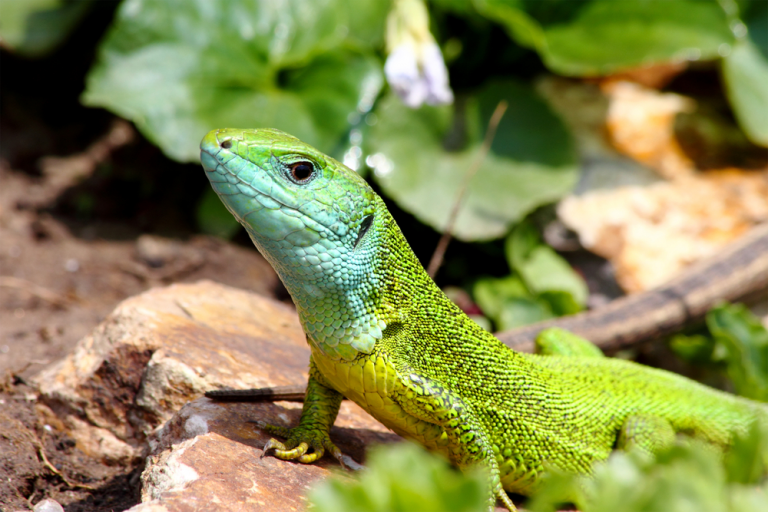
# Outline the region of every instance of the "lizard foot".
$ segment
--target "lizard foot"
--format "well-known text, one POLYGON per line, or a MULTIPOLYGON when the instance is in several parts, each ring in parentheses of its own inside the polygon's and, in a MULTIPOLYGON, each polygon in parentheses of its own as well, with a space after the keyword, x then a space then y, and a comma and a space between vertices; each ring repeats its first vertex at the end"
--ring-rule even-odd
POLYGON ((312 463, 321 458, 327 450, 333 457, 337 459, 343 468, 347 469, 343 459, 343 454, 332 442, 327 432, 309 427, 296 427, 292 429, 272 425, 259 421, 256 425, 274 436, 286 438, 285 444, 272 438, 265 444, 261 457, 262 458, 272 449, 275 457, 284 460, 297 460, 302 463, 312 463))

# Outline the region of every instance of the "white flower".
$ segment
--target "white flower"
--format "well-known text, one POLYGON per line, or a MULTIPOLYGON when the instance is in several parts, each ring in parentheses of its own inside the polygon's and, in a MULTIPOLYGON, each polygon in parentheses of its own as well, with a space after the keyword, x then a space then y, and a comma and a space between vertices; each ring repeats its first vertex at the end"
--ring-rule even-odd
POLYGON ((389 53, 384 70, 389 84, 407 106, 411 108, 417 108, 425 102, 430 105, 447 104, 453 102, 453 94, 449 86, 448 73, 440 50, 429 30, 429 20, 426 8, 421 0, 397 0, 387 22, 387 40, 389 53))

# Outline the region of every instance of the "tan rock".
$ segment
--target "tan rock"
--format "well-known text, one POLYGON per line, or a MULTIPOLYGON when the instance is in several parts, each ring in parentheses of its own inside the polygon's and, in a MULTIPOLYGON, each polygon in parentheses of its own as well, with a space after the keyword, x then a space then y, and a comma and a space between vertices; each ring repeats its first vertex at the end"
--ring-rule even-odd
MULTIPOLYGON (((279 425, 289 426, 297 424, 302 404, 285 402, 269 403, 219 403, 201 398, 187 404, 169 421, 149 438, 150 452, 142 478, 142 500, 146 503, 133 508, 131 512, 147 512, 142 507, 151 504, 163 507, 161 511, 176 512, 200 510, 200 503, 206 503, 205 510, 218 511, 260 510, 281 511, 305 510, 305 493, 313 482, 328 475, 332 468, 340 468, 333 458, 326 457, 311 465, 283 461, 272 457, 260 458, 262 446, 270 437, 252 423, 256 419, 279 425)), ((365 448, 376 443, 392 442, 400 439, 351 402, 344 402, 331 435, 352 466, 363 460, 365 448)))
POLYGON ((102 455, 107 461, 125 460, 128 452, 138 457, 147 435, 168 419, 187 402, 201 395, 204 391, 221 387, 246 388, 306 383, 309 351, 295 313, 291 307, 267 298, 207 281, 194 284, 181 284, 152 290, 126 300, 89 336, 79 342, 72 354, 37 375, 34 379, 40 388, 42 402, 54 412, 86 451, 102 455))
POLYGON ((694 172, 694 167, 677 142, 674 133, 674 121, 677 114, 693 110, 695 104, 691 99, 671 93, 661 93, 632 82, 620 80, 608 80, 602 83, 602 89, 608 96, 610 101, 605 123, 610 139, 618 151, 652 168, 662 176, 669 179, 689 175, 694 172))
POLYGON ((647 186, 624 187, 607 190, 595 190, 579 196, 568 196, 558 205, 558 215, 565 224, 578 233, 581 243, 588 249, 610 260, 615 265, 618 283, 628 292, 638 292, 658 286, 666 282, 689 264, 711 255, 758 224, 768 221, 768 171, 750 171, 728 169, 696 174, 666 182, 660 182, 647 186))
MULTIPOLYGON (((620 286, 629 293, 644 291, 665 283, 687 266, 713 254, 757 225, 768 221, 768 169, 748 169, 726 168, 701 171, 682 149, 675 135, 675 117, 696 107, 693 100, 676 94, 664 93, 616 77, 601 81, 600 88, 607 101, 607 109, 592 108, 587 116, 567 103, 568 94, 554 95, 560 90, 550 84, 548 98, 554 98, 559 111, 571 112, 570 119, 578 119, 581 125, 570 122, 578 136, 580 150, 586 162, 602 161, 601 165, 585 164, 586 173, 574 194, 562 200, 558 207, 558 216, 563 223, 577 233, 583 246, 612 262, 620 286), (625 176, 627 170, 601 146, 604 135, 618 153, 654 170, 662 180, 647 181, 635 171, 625 176), (603 178, 604 174, 614 175, 609 181, 603 178), (582 122, 585 116, 590 124, 582 122)), ((568 86, 563 91, 577 94, 578 104, 600 105, 583 87, 568 86)))

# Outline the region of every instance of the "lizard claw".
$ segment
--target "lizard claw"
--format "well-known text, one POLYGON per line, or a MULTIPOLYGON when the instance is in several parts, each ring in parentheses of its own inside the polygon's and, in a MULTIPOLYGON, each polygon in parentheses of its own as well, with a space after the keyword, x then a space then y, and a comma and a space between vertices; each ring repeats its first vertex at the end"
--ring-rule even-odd
POLYGON ((293 429, 272 425, 259 421, 253 422, 260 428, 273 435, 286 438, 285 444, 272 438, 266 443, 260 456, 261 459, 271 451, 275 457, 284 460, 294 460, 307 464, 315 462, 323 456, 327 450, 341 465, 344 469, 348 469, 344 461, 342 452, 331 441, 326 432, 318 431, 314 429, 297 427, 293 429))

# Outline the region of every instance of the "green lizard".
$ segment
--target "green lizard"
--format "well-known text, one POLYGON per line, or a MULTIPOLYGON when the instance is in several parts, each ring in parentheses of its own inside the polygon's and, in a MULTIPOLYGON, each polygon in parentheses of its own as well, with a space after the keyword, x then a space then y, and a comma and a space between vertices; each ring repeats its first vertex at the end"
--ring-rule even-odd
POLYGON ((626 361, 606 358, 585 340, 551 331, 539 341, 546 355, 517 354, 472 321, 444 295, 424 271, 381 199, 357 173, 288 134, 272 129, 222 129, 209 132, 201 143, 201 161, 214 190, 280 276, 295 304, 311 350, 306 397, 299 425, 292 429, 263 425, 271 434, 287 438, 284 444, 273 439, 263 448, 281 458, 311 463, 328 451, 341 461, 341 453, 328 436, 343 397, 351 399, 392 430, 448 457, 459 469, 481 464, 491 473, 491 506, 497 496, 511 511, 516 509, 504 490, 528 495, 539 483, 546 466, 587 474, 595 462, 606 459, 613 449, 635 446, 652 452, 672 442, 677 433, 684 433, 725 448, 754 421, 768 423, 768 410, 763 405, 713 390, 681 376, 626 361))

